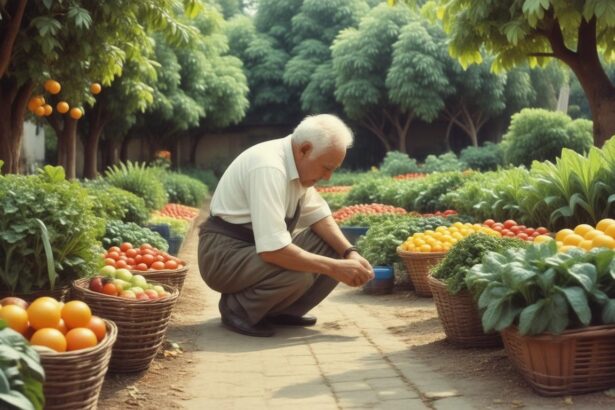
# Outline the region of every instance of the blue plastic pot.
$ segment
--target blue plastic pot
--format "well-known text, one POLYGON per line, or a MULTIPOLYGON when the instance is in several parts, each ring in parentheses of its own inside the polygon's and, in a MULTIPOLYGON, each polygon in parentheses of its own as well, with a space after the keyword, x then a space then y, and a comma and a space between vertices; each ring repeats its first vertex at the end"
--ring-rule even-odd
POLYGON ((176 237, 171 237, 167 240, 169 248, 168 247, 168 252, 170 255, 177 256, 183 240, 183 239, 184 238, 175 236, 176 237))
POLYGON ((150 224, 146 225, 146 227, 151 230, 158 233, 168 242, 171 237, 170 230, 170 226, 166 224, 150 224))
POLYGON ((394 271, 392 267, 388 266, 374 266, 374 279, 366 283, 363 287, 363 292, 370 294, 387 294, 392 293, 395 279, 394 275, 394 271))
POLYGON ((349 226, 345 227, 341 227, 341 230, 344 234, 350 243, 354 245, 359 237, 366 234, 369 227, 364 227, 349 226))

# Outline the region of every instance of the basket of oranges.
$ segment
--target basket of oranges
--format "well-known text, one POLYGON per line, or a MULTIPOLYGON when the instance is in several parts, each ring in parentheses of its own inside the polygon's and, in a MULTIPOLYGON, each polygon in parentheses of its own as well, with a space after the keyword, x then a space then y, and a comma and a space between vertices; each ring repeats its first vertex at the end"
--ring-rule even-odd
POLYGON ((397 253, 403 261, 408 273, 410 280, 413 285, 418 296, 429 297, 433 296, 429 284, 428 277, 430 269, 442 260, 445 256, 448 250, 458 241, 474 233, 479 232, 500 237, 500 234, 488 227, 478 224, 456 222, 450 226, 440 226, 433 230, 427 230, 423 232, 418 232, 407 238, 397 249, 397 253))
MULTIPOLYGON (((115 278, 107 277, 99 277, 79 279, 73 283, 72 295, 76 299, 84 301, 90 305, 93 312, 101 317, 114 321, 118 328, 117 341, 113 348, 113 353, 109 367, 111 372, 138 372, 148 368, 156 355, 163 341, 171 315, 179 294, 178 290, 170 286, 151 281, 146 281, 142 275, 132 275, 127 269, 116 269, 115 278)), ((110 267, 106 266, 101 269, 101 273, 110 267)))
POLYGON ((11 298, 10 303, 0 308, 0 318, 4 319, 10 327, 24 335, 36 349, 45 372, 45 379, 43 387, 45 399, 45 409, 95 409, 112 353, 112 348, 117 336, 117 327, 113 322, 94 316, 86 303, 79 301, 71 301, 64 304, 51 297, 40 297, 28 305, 25 301, 11 298))
POLYGON ((119 269, 124 268, 128 269, 134 273, 140 274, 148 279, 177 288, 180 293, 188 271, 188 269, 184 261, 154 247, 149 244, 143 244, 138 247, 134 247, 131 243, 124 242, 119 247, 113 246, 108 249, 103 256, 106 265, 110 265, 119 269))

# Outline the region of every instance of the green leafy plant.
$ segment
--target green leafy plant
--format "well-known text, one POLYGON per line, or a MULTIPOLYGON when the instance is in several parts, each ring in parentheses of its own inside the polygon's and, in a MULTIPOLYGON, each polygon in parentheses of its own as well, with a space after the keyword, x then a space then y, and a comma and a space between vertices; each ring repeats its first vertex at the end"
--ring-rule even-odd
POLYGON ((419 172, 419 167, 415 159, 411 158, 406 154, 398 151, 388 151, 380 166, 380 170, 383 175, 394 176, 409 173, 419 172))
POLYGON ((586 253, 579 249, 572 249, 566 253, 557 253, 557 246, 553 240, 543 244, 534 244, 525 249, 509 249, 502 252, 488 252, 483 258, 482 263, 472 267, 466 277, 466 286, 478 299, 479 308, 484 310, 482 322, 485 331, 502 330, 513 324, 517 325, 521 335, 534 335, 546 332, 558 334, 567 329, 587 326, 591 324, 615 324, 615 251, 602 248, 598 248, 586 253))
POLYGON ((450 293, 456 294, 462 290, 467 289, 465 283, 465 278, 470 269, 476 264, 480 263, 484 255, 489 251, 498 252, 511 248, 522 248, 528 246, 528 242, 510 238, 500 238, 480 233, 476 233, 465 238, 456 243, 447 253, 446 257, 437 265, 431 269, 431 275, 445 282, 450 293))
POLYGON ((422 218, 414 218, 402 215, 392 216, 379 224, 372 225, 368 230, 366 234, 357 240, 357 246, 364 257, 373 265, 387 265, 392 266, 394 262, 399 262, 399 258, 396 251, 397 247, 413 234, 417 232, 422 232, 429 229, 434 229, 439 226, 450 226, 452 223, 445 218, 436 217, 422 218))
POLYGON ((172 203, 178 203, 189 206, 199 207, 209 194, 208 187, 200 181, 189 176, 169 171, 163 172, 163 183, 168 197, 168 201, 172 203))
POLYGON ((137 247, 144 243, 148 243, 157 248, 164 251, 168 250, 168 243, 160 234, 149 229, 132 223, 124 223, 120 221, 112 220, 107 222, 106 229, 102 242, 103 246, 107 249, 112 246, 119 246, 124 242, 128 242, 137 247))
POLYGON ((335 211, 343 207, 348 205, 347 193, 343 192, 333 192, 329 193, 320 193, 321 197, 327 202, 331 210, 335 211))
POLYGON ((321 181, 317 184, 320 186, 351 186, 363 180, 367 177, 379 175, 379 171, 371 171, 363 172, 353 171, 341 169, 334 172, 330 179, 321 181))
POLYGON ((150 215, 143 199, 130 192, 111 185, 101 178, 96 180, 83 182, 81 183, 87 189, 92 201, 94 214, 106 220, 116 219, 125 222, 133 222, 140 225, 144 224, 150 215))
POLYGON ((75 279, 87 276, 97 269, 100 259, 100 246, 96 238, 102 236, 103 228, 103 221, 92 213, 93 205, 87 191, 77 183, 66 181, 62 167, 46 166, 38 175, 28 176, 10 175, 0 176, 0 270, 0 288, 13 292, 24 293, 42 289, 50 289, 57 285, 68 285, 75 279))
POLYGON ((21 410, 39 410, 43 408, 44 400, 43 390, 44 370, 40 363, 39 355, 22 335, 8 327, 4 321, 0 320, 0 403, 21 410))
POLYGON ((427 173, 438 172, 443 172, 462 171, 467 167, 466 164, 459 160, 455 154, 451 152, 449 152, 438 156, 431 154, 426 157, 424 164, 420 167, 419 171, 427 173))
MULTIPOLYGON (((345 220, 339 225, 344 226, 352 226, 369 227, 381 224, 386 221, 393 219, 398 220, 400 219, 400 215, 394 214, 356 214, 345 220)), ((415 214, 408 214, 405 218, 415 217, 421 215, 415 214)))
POLYGON ((209 192, 214 192, 217 186, 219 179, 211 169, 204 169, 191 167, 187 168, 183 167, 177 171, 182 174, 187 175, 200 181, 207 185, 209 192))
POLYGON ((185 220, 170 217, 160 216, 152 216, 148 222, 148 224, 152 225, 161 224, 165 224, 169 226, 171 236, 183 238, 186 234, 189 226, 189 222, 185 220))
POLYGON ((487 142, 482 146, 478 147, 470 146, 463 149, 460 154, 460 161, 466 164, 468 168, 481 171, 489 171, 498 169, 499 166, 503 165, 504 154, 501 145, 487 142))
POLYGON ((105 171, 105 179, 112 185, 133 193, 144 200, 148 210, 156 210, 162 208, 167 202, 168 198, 162 181, 164 170, 156 168, 147 167, 145 163, 135 163, 129 161, 112 166, 105 171))

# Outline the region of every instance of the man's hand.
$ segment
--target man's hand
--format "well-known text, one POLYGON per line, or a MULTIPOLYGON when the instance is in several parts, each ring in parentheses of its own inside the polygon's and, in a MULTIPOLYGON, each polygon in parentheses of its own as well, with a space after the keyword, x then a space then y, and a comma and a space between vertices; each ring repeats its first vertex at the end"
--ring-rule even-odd
POLYGON ((349 256, 349 258, 344 260, 336 260, 333 272, 329 275, 333 278, 350 286, 357 287, 362 285, 373 278, 374 276, 373 270, 370 264, 356 252, 351 252, 356 256, 349 256))

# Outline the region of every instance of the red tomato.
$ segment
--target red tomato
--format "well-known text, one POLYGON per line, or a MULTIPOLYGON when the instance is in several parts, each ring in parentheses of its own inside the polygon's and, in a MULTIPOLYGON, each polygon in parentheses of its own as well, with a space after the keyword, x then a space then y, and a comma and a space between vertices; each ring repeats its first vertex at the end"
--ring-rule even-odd
POLYGON ((537 228, 536 229, 536 233, 537 231, 540 235, 547 234, 549 233, 548 229, 544 227, 539 227, 537 228))
POLYGON ((120 245, 120 250, 124 252, 125 252, 132 248, 133 247, 131 243, 125 242, 120 245))
POLYGON ((493 226, 495 223, 496 222, 492 219, 487 219, 486 221, 485 219, 484 225, 488 226, 489 227, 493 226))
POLYGON ((523 232, 522 232, 517 235, 518 240, 519 239, 526 240, 526 242, 529 238, 527 234, 523 232))
POLYGON ((120 256, 119 252, 114 251, 110 251, 107 255, 107 257, 115 260, 119 260, 120 256))
POLYGON ((120 251, 121 253, 121 249, 120 248, 116 246, 113 246, 108 249, 108 253, 115 252, 117 252, 119 254, 120 251))
POLYGON ((106 265, 115 266, 115 260, 110 258, 105 258, 104 260, 104 264, 106 265))
POLYGON ((130 265, 134 265, 136 264, 135 259, 131 258, 127 258, 126 261, 127 264, 130 265))
POLYGON ((504 236, 509 236, 507 235, 513 233, 514 236, 514 233, 508 229, 505 228, 500 231, 503 237, 504 236))
POLYGON ((512 226, 508 229, 512 232, 516 234, 520 233, 521 232, 521 228, 518 226, 512 226))
POLYGON ((510 220, 506 220, 503 224, 505 228, 509 228, 518 224, 513 220, 509 219, 510 220))
POLYGON ((136 249, 132 249, 132 248, 125 251, 126 256, 129 258, 135 258, 133 257, 137 256, 138 252, 136 249))
POLYGON ((166 269, 172 270, 176 270, 178 268, 178 264, 176 261, 172 260, 167 260, 164 265, 166 269))
POLYGON ((136 271, 137 270, 142 271, 146 271, 148 270, 148 266, 144 263, 140 263, 135 266, 136 271))
POLYGON ((142 262, 145 263, 147 266, 151 266, 153 262, 154 264, 155 259, 153 255, 147 254, 142 256, 142 262))
POLYGON ((118 292, 117 291, 117 287, 112 283, 108 283, 103 286, 103 292, 104 294, 117 296, 118 292))
POLYGON ((122 268, 124 269, 128 267, 128 265, 126 261, 124 260, 119 260, 115 262, 115 267, 119 269, 122 268))
POLYGON ((150 268, 156 270, 161 270, 165 269, 165 265, 163 262, 159 261, 156 261, 151 264, 150 268))
POLYGON ((536 231, 532 228, 526 228, 524 232, 529 236, 530 236, 536 231))
POLYGON ((140 247, 141 250, 150 249, 154 248, 152 247, 153 246, 147 243, 143 244, 140 247))

